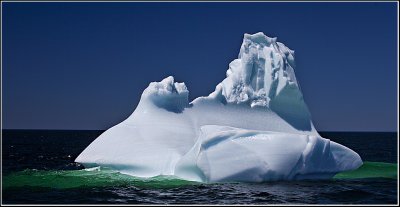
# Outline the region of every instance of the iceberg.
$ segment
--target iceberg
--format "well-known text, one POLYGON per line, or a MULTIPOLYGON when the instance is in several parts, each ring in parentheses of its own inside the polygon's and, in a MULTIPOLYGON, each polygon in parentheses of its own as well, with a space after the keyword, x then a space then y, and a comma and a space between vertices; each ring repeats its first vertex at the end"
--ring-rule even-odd
POLYGON ((320 136, 313 125, 310 114, 295 76, 295 67, 294 52, 280 42, 259 32, 255 34, 245 34, 238 57, 230 63, 224 80, 216 86, 215 91, 204 97, 199 97, 189 103, 189 91, 184 83, 176 83, 172 75, 159 82, 152 82, 143 92, 138 106, 126 120, 107 130, 91 143, 75 160, 88 168, 102 166, 111 168, 125 174, 141 177, 152 177, 162 175, 169 175, 192 181, 207 182, 229 182, 233 181, 254 182, 285 180, 320 179, 329 179, 339 172, 357 169, 363 164, 360 156, 350 149, 320 136))

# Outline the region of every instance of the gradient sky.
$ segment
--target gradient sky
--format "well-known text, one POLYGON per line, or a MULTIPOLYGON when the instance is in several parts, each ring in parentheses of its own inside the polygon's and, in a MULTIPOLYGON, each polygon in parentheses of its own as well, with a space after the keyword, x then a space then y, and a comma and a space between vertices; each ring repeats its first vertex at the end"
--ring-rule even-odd
POLYGON ((398 75, 397 60, 397 3, 392 3, 3 3, 3 27, 2 108, 3 128, 14 129, 106 129, 122 121, 132 113, 139 101, 142 91, 153 81, 159 81, 172 74, 178 82, 184 81, 188 87, 191 99, 211 93, 219 82, 223 80, 229 63, 237 57, 244 33, 253 33, 261 31, 296 51, 296 75, 318 131, 397 131, 397 79, 398 75))

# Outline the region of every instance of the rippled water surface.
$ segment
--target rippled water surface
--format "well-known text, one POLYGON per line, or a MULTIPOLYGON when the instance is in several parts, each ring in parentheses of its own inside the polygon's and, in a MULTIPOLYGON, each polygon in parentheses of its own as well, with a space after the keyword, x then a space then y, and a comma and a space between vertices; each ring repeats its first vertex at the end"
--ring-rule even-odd
POLYGON ((339 203, 348 204, 392 204, 397 203, 397 133, 320 133, 325 137, 349 147, 359 153, 365 162, 361 168, 355 171, 338 174, 332 180, 253 183, 228 183, 206 184, 181 180, 174 177, 162 176, 146 179, 124 175, 107 168, 95 168, 85 169, 73 161, 83 149, 93 141, 103 131, 42 131, 20 130, 4 130, 3 135, 3 144, 2 148, 3 164, 2 203, 7 204, 19 203, 32 204, 73 204, 77 203, 92 204, 100 203, 161 204, 276 204, 289 203, 293 204, 308 203, 335 204, 339 203))

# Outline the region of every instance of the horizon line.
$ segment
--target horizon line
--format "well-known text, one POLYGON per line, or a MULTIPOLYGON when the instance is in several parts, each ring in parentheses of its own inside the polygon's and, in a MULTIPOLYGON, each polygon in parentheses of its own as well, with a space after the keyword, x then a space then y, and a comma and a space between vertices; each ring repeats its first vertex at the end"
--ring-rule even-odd
MULTIPOLYGON (((21 131, 25 130, 29 130, 46 131, 105 131, 109 129, 32 129, 12 128, 4 129, 4 128, 0 130, 2 131, 5 130, 21 130, 21 131)), ((359 132, 363 133, 368 132, 388 133, 398 133, 398 131, 367 131, 353 130, 355 131, 349 130, 345 130, 341 131, 339 130, 315 130, 319 133, 320 132, 359 132)))

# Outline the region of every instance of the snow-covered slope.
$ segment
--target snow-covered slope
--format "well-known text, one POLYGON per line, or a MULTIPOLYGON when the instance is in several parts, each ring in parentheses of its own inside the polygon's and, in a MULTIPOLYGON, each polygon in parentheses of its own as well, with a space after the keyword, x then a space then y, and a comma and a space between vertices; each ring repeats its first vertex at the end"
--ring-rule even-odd
POLYGON ((207 97, 200 97, 189 103, 188 98, 188 91, 184 83, 175 83, 171 75, 160 82, 153 82, 146 88, 136 109, 129 118, 106 131, 93 142, 76 158, 76 162, 82 163, 86 166, 107 166, 133 176, 150 177, 160 175, 173 175, 186 179, 207 182, 230 181, 255 181, 328 178, 339 172, 358 168, 362 163, 361 158, 350 149, 320 137, 312 123, 310 114, 304 100, 294 73, 294 52, 281 43, 276 42, 276 38, 270 38, 261 33, 251 35, 245 34, 238 58, 230 63, 226 78, 216 86, 216 90, 207 97))

